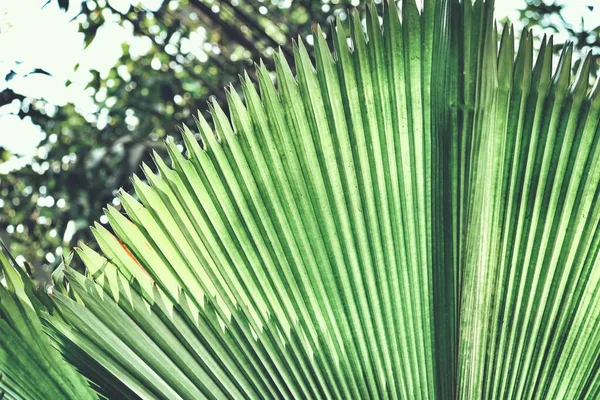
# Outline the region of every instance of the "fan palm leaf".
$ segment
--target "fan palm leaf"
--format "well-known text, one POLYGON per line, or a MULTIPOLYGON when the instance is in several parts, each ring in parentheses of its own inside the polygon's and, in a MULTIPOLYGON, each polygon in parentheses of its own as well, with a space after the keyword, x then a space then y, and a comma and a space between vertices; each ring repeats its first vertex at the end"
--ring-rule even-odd
MULTIPOLYGON (((257 64, 257 87, 247 75, 241 78, 241 93, 227 89, 228 112, 211 102, 212 125, 198 113, 196 128, 182 127, 185 151, 168 139, 169 164, 156 155, 154 168, 143 165, 145 179, 133 176, 134 194, 118 193, 125 215, 111 205, 105 210, 113 232, 98 224, 92 227, 100 252, 82 244, 78 250, 87 275, 65 267, 66 283, 49 295, 29 289, 19 296, 38 328, 9 351, 0 351, 0 370, 7 376, 0 384, 10 398, 40 398, 36 391, 14 389, 23 378, 14 365, 35 366, 19 359, 49 340, 77 373, 52 349, 52 364, 75 376, 72 381, 45 370, 47 390, 63 390, 64 397, 80 398, 91 393, 78 373, 88 378, 98 395, 113 398, 466 398, 567 398, 592 399, 600 396, 600 200, 600 84, 590 87, 588 57, 571 77, 572 48, 566 45, 556 68, 552 69, 552 38, 546 38, 534 57, 532 33, 523 32, 516 52, 513 29, 508 25, 498 38, 491 1, 425 0, 421 10, 413 0, 406 0, 399 15, 395 7, 386 6, 381 18, 372 3, 363 20, 355 11, 348 22, 338 21, 330 34, 333 54, 320 27, 315 32, 314 65, 302 40, 294 44, 294 69, 281 53, 275 55, 275 73, 257 64)), ((20 333, 13 308, 2 308, 1 323, 20 333)), ((17 276, 9 262, 3 262, 4 275, 17 276)), ((2 305, 12 292, 1 289, 2 305)))

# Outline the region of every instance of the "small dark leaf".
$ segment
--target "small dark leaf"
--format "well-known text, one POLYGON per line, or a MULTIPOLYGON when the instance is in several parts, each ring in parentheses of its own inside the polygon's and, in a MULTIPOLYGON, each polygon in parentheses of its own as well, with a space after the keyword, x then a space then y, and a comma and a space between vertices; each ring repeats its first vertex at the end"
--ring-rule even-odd
POLYGON ((65 11, 67 11, 69 6, 69 0, 57 0, 58 2, 59 8, 65 11))
POLYGON ((97 25, 90 28, 88 33, 86 33, 85 40, 85 48, 86 48, 91 44, 95 37, 98 29, 99 27, 99 25, 97 25))
POLYGON ((51 74, 44 70, 39 68, 36 68, 27 75, 37 73, 45 75, 51 76, 51 74))
POLYGON ((2 162, 6 161, 10 158, 11 154, 8 150, 3 147, 0 147, 0 162, 2 162))
POLYGON ((15 71, 12 70, 6 75, 5 80, 5 81, 9 81, 13 79, 16 74, 15 71))

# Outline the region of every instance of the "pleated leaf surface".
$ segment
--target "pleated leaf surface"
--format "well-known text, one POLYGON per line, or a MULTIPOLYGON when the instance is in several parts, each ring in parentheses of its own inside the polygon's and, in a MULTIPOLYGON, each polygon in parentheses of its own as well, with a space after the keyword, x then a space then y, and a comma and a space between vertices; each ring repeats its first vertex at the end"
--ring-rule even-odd
POLYGON ((101 252, 82 245, 78 252, 87 269, 86 276, 67 268, 64 273, 69 286, 51 296, 53 308, 41 316, 49 338, 78 369, 110 397, 182 399, 215 398, 593 399, 600 396, 600 143, 600 84, 590 85, 590 58, 585 58, 574 75, 571 71, 572 47, 567 45, 553 68, 552 39, 547 37, 534 55, 532 32, 524 31, 516 48, 514 30, 506 25, 499 34, 493 20, 493 1, 425 0, 422 6, 406 0, 400 9, 386 4, 381 15, 372 3, 364 16, 352 11, 349 20, 335 23, 326 35, 317 27, 313 48, 295 41, 292 65, 281 53, 275 55, 276 72, 256 65, 257 85, 245 74, 239 91, 227 88, 228 110, 210 103, 211 123, 199 113, 194 128, 183 127, 184 150, 168 139, 169 161, 155 156, 155 166, 143 166, 144 177, 133 177, 134 193, 119 192, 123 213, 110 205, 106 212, 112 231, 99 224, 92 228, 101 252))

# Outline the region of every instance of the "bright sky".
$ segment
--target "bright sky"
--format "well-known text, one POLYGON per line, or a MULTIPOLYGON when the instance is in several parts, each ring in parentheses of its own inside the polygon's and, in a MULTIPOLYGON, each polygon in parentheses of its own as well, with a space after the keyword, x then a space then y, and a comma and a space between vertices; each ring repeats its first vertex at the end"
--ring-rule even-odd
MULTIPOLYGON (((1 0, 0 5, 0 91, 8 87, 17 93, 47 100, 51 105, 47 111, 70 102, 76 105, 83 114, 95 112, 96 108, 90 93, 84 89, 91 78, 90 70, 94 69, 104 75, 115 65, 122 54, 121 43, 128 42, 134 52, 144 53, 150 48, 149 40, 134 39, 131 30, 125 29, 110 19, 99 29, 93 42, 86 49, 83 34, 79 32, 76 18, 81 6, 72 0, 67 14, 59 8, 56 0, 52 1, 42 8, 46 0, 1 0), (52 75, 36 74, 24 75, 36 68, 43 69, 52 75), (18 73, 13 79, 7 82, 3 78, 12 70, 18 73), (66 88, 68 79, 73 83, 66 88), (73 71, 78 63, 80 68, 73 71)), ((14 114, 20 105, 16 104, 0 105, 0 145, 16 153, 24 156, 19 163, 15 158, 9 163, 0 164, 0 174, 26 163, 36 152, 36 147, 45 134, 29 120, 22 120, 14 114)), ((126 11, 130 5, 129 0, 108 0, 116 10, 126 11)), ((162 0, 144 0, 145 8, 156 9, 162 0)))
MULTIPOLYGON (((124 40, 129 43, 133 52, 145 53, 151 44, 143 40, 135 40, 130 30, 125 29, 114 22, 109 22, 100 28, 95 39, 88 48, 84 48, 83 34, 78 32, 77 20, 73 20, 79 12, 79 6, 70 1, 70 8, 66 14, 58 8, 57 1, 53 0, 42 9, 42 5, 48 0, 1 0, 0 5, 0 91, 7 87, 26 96, 42 97, 50 103, 49 110, 72 101, 84 114, 95 112, 95 105, 85 88, 91 77, 90 70, 94 69, 105 75, 114 66, 121 55, 121 44, 124 40), (53 75, 34 74, 20 77, 34 68, 40 68, 53 75), (18 73, 16 77, 6 83, 3 79, 12 69, 18 73), (65 84, 69 80, 73 82, 67 89, 65 84), (75 73, 74 68, 79 63, 79 68, 75 73)), ((36 152, 36 147, 45 134, 28 120, 22 120, 11 114, 18 109, 18 103, 0 106, 0 145, 13 152, 24 156, 21 163, 25 164, 36 152)), ((585 6, 587 2, 583 0, 571 0, 566 9, 566 19, 577 26, 583 15, 586 21, 594 21, 600 26, 600 5, 592 12, 585 6)), ((524 0, 496 0, 496 18, 500 20, 506 16, 515 21, 518 15, 516 10, 523 6, 524 0)), ((126 11, 133 0, 107 0, 115 9, 126 11)), ((13 162, 0 164, 0 173, 5 173, 21 165, 13 162)), ((145 7, 155 10, 162 0, 143 0, 145 7)))

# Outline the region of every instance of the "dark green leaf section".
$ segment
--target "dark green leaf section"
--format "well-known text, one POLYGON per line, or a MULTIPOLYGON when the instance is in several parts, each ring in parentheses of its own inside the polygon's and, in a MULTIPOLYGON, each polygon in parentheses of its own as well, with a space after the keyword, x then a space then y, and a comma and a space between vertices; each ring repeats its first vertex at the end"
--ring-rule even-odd
POLYGON ((459 367, 458 389, 462 398, 594 398, 599 395, 597 382, 600 356, 600 331, 591 329, 600 317, 598 246, 600 214, 599 188, 600 84, 590 88, 590 57, 582 62, 575 76, 571 76, 571 46, 565 46, 557 66, 552 67, 552 38, 545 39, 535 61, 532 52, 532 37, 529 31, 523 32, 515 58, 514 35, 511 27, 505 27, 496 53, 497 34, 491 23, 491 15, 481 14, 477 5, 470 9, 467 1, 462 8, 462 30, 485 19, 477 50, 463 52, 463 76, 474 76, 474 91, 464 85, 462 96, 466 108, 459 116, 464 142, 458 173, 459 199, 463 199, 460 231, 462 248, 459 253, 459 269, 461 273, 459 367))
POLYGON ((0 286, 0 396, 9 399, 38 399, 49 398, 94 399, 98 398, 87 382, 72 366, 65 362, 58 351, 53 348, 43 330, 39 315, 46 308, 34 293, 30 278, 19 268, 2 243, 0 243, 0 276, 4 280, 0 286))

